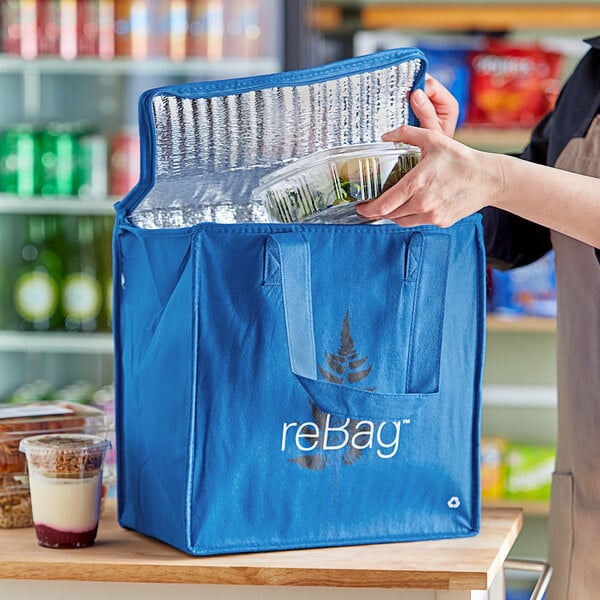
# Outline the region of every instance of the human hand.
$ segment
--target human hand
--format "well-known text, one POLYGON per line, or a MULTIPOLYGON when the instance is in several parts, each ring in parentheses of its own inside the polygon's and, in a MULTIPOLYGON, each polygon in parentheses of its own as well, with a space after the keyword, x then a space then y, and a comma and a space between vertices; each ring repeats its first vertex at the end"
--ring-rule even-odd
POLYGON ((421 161, 392 187, 377 198, 369 202, 358 204, 356 210, 358 215, 366 219, 390 219, 403 226, 431 224, 447 228, 457 221, 477 211, 500 195, 503 187, 503 171, 497 155, 472 149, 448 137, 440 132, 405 125, 383 136, 384 141, 402 142, 417 146, 421 149, 421 161))
POLYGON ((427 73, 426 77, 424 91, 418 88, 412 92, 410 96, 410 103, 414 113, 419 120, 421 127, 441 132, 450 137, 453 137, 455 131, 459 113, 459 104, 450 91, 432 76, 427 73))

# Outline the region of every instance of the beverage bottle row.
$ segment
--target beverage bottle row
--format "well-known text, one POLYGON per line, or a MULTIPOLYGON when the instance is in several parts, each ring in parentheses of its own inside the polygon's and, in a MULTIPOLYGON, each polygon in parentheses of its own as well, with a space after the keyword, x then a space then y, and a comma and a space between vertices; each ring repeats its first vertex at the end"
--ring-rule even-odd
POLYGON ((19 124, 0 131, 0 192, 10 193, 22 196, 40 195, 45 196, 85 196, 102 197, 107 195, 124 196, 137 181, 139 174, 139 140, 136 131, 122 130, 108 137, 100 134, 88 123, 76 122, 72 123, 52 122, 46 125, 19 124))
POLYGON ((112 315, 112 279, 111 260, 112 216, 28 215, 18 219, 17 223, 21 230, 20 239, 12 252, 5 253, 0 264, 0 328, 25 331, 52 331, 85 332, 110 331, 112 315))
POLYGON ((136 58, 167 57, 173 60, 182 60, 188 57, 219 59, 226 57, 276 57, 278 52, 278 34, 280 30, 281 0, 151 0, 143 2, 134 0, 0 0, 2 24, 2 48, 5 53, 18 54, 28 59, 41 55, 52 55, 70 59, 80 56, 92 56, 110 60, 116 55, 136 58))

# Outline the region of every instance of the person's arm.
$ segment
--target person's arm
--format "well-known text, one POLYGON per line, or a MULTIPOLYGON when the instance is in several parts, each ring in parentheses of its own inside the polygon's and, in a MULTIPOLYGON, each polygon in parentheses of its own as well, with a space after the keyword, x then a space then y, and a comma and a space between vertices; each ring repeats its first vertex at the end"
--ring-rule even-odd
MULTIPOLYGON (((505 269, 526 265, 545 255, 551 248, 550 232, 547 228, 506 211, 488 206, 482 209, 484 238, 488 265, 496 268, 505 269)), ((411 106, 422 127, 441 132, 450 137, 454 136, 459 112, 458 103, 446 87, 427 74, 424 90, 414 90, 410 97, 411 106)), ((547 137, 552 117, 550 113, 537 125, 532 134, 530 143, 521 157, 541 164, 546 164, 548 142, 547 137)))
POLYGON ((446 227, 486 206, 502 209, 596 247, 600 247, 600 180, 590 177, 548 167, 505 155, 484 152, 470 148, 439 132, 405 125, 383 136, 383 140, 407 143, 421 148, 422 158, 420 163, 391 188, 374 201, 357 206, 357 213, 366 218, 389 218, 402 226, 429 224, 446 227))

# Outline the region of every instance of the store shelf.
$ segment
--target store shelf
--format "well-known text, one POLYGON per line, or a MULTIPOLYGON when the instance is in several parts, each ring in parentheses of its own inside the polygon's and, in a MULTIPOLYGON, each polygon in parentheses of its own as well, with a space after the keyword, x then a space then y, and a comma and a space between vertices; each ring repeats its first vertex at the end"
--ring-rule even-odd
POLYGON ((63 196, 41 197, 23 197, 12 194, 0 193, 0 214, 59 214, 82 215, 100 215, 113 216, 115 211, 114 204, 121 198, 115 197, 73 197, 63 196))
POLYGON ((88 75, 92 76, 105 75, 154 75, 158 73, 166 75, 177 75, 208 79, 223 78, 270 73, 280 70, 279 60, 272 58, 231 58, 214 61, 199 59, 193 59, 177 62, 164 58, 137 60, 126 58, 115 58, 107 61, 95 58, 78 58, 70 61, 55 57, 40 56, 32 60, 27 60, 15 55, 0 54, 0 72, 23 74, 51 74, 88 75))
POLYGON ((42 353, 77 354, 111 354, 113 350, 113 338, 111 333, 95 333, 91 334, 81 333, 0 331, 0 352, 42 353))
POLYGON ((522 508, 524 516, 545 517, 549 516, 549 501, 514 500, 502 499, 482 499, 482 506, 486 508, 522 508))
POLYGON ((520 128, 501 129, 486 127, 479 127, 468 126, 457 129, 455 139, 471 147, 487 151, 504 152, 520 152, 524 150, 529 141, 531 130, 524 128, 520 128))
POLYGON ((556 408, 557 404, 557 391, 555 386, 549 385, 518 385, 496 384, 487 384, 483 386, 482 395, 484 406, 520 407, 533 408, 556 408))
POLYGON ((516 315, 511 316, 492 314, 488 314, 486 318, 486 324, 487 332, 498 333, 556 333, 556 320, 552 318, 516 315))
POLYGON ((361 0, 337 0, 323 3, 312 9, 309 19, 313 26, 325 32, 336 33, 348 19, 347 10, 359 10, 359 16, 356 25, 364 29, 389 29, 395 27, 404 29, 422 29, 444 31, 465 31, 476 30, 503 31, 517 29, 542 30, 547 29, 595 31, 600 27, 600 7, 598 3, 586 2, 565 3, 551 2, 504 3, 496 2, 412 2, 404 1, 388 2, 361 0))

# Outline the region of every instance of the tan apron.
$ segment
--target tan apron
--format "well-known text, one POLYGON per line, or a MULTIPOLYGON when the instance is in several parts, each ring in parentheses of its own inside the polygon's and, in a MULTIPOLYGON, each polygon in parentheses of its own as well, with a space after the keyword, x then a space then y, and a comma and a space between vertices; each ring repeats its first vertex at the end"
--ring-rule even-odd
MULTIPOLYGON (((555 251, 558 298, 558 327, 557 338, 558 360, 558 444, 556 470, 553 476, 549 531, 549 560, 555 570, 547 596, 548 600, 586 600, 600 597, 600 267, 592 247, 559 233, 552 232, 552 240, 555 251)), ((594 119, 584 138, 574 138, 568 143, 555 164, 557 168, 600 178, 600 115, 594 119)))

